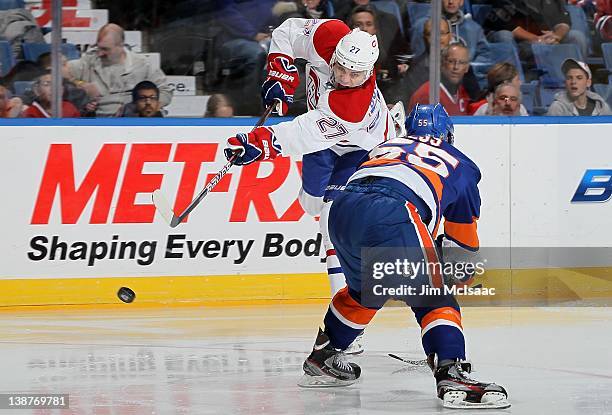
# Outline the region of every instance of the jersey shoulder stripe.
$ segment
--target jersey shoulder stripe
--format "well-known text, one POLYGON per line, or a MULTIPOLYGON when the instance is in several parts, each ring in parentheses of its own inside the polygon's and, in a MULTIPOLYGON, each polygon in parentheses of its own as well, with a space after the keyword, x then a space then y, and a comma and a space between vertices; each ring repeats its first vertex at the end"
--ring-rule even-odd
POLYGON ((346 24, 339 20, 329 20, 320 24, 316 29, 313 36, 313 45, 318 55, 329 64, 336 47, 342 37, 343 37, 351 31, 346 24))

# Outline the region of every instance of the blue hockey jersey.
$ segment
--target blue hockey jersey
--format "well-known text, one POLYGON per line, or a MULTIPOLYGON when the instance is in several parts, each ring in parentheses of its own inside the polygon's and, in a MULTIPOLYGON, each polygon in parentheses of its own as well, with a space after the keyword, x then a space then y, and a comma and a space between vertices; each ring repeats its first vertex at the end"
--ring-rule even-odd
POLYGON ((430 209, 431 217, 427 226, 433 237, 437 236, 439 223, 444 218, 444 235, 466 249, 476 250, 480 247, 477 231, 477 221, 480 215, 480 197, 477 185, 482 175, 475 163, 455 147, 440 139, 428 136, 421 137, 409 136, 390 140, 380 144, 370 151, 358 169, 349 179, 349 183, 370 176, 391 178, 398 181, 415 193, 430 209))

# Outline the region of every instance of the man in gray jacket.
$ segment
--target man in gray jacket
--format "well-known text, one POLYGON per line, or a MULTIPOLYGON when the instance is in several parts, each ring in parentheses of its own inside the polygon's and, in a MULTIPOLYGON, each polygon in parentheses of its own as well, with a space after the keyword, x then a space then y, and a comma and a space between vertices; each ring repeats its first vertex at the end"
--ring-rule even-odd
POLYGON ((562 70, 565 75, 565 91, 561 91, 556 94, 555 98, 548 111, 547 115, 558 116, 585 116, 612 115, 612 111, 604 99, 596 93, 589 90, 592 82, 592 77, 590 69, 586 63, 572 59, 566 59, 562 65, 562 70))
POLYGON ((124 31, 120 26, 111 23, 102 27, 99 31, 97 39, 97 47, 87 53, 77 60, 68 61, 68 69, 73 81, 78 86, 86 90, 89 96, 97 102, 96 116, 103 117, 114 116, 121 112, 123 106, 131 101, 131 92, 135 85, 144 80, 150 81, 157 85, 160 91, 159 100, 162 107, 168 105, 172 98, 172 92, 161 69, 152 67, 146 57, 134 53, 125 48, 124 31))

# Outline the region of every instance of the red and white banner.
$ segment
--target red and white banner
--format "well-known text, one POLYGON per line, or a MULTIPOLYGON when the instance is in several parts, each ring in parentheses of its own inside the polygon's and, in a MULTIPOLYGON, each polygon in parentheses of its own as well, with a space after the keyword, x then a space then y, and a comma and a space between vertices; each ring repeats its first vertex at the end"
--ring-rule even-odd
POLYGON ((317 221, 304 213, 297 199, 300 182, 300 162, 284 158, 243 167, 234 167, 186 220, 172 230, 155 211, 150 194, 160 187, 177 211, 182 211, 225 162, 220 145, 222 138, 245 127, 157 127, 55 127, 42 129, 37 127, 2 127, 3 187, 11 202, 4 203, 3 216, 8 220, 0 246, 5 258, 0 273, 4 277, 103 276, 249 274, 295 271, 302 272, 324 272, 319 258, 321 247, 317 221))
MULTIPOLYGON (((186 220, 172 230, 155 211, 150 193, 161 187, 176 211, 182 211, 226 161, 221 151, 226 137, 250 127, 214 126, 157 126, 1 126, 0 165, 3 191, 0 278, 44 278, 122 276, 181 276, 196 275, 325 273, 317 220, 305 214, 297 199, 300 183, 300 161, 286 158, 233 168, 186 220)), ((591 125, 457 125, 457 146, 472 158, 481 169, 482 209, 478 227, 483 247, 590 247, 612 246, 612 170, 610 124, 591 125), (588 145, 576 142, 578 136, 588 137, 588 145)), ((568 265, 587 266, 584 258, 568 258, 568 265)))

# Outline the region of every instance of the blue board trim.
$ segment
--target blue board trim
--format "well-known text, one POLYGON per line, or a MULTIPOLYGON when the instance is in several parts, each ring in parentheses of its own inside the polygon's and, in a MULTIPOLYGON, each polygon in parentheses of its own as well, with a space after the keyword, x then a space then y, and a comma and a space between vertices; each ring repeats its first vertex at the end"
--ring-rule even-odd
MULTIPOLYGON (((259 118, 253 117, 235 117, 233 118, 110 118, 77 118, 55 119, 34 119, 30 118, 0 119, 0 126, 120 126, 164 126, 169 127, 200 126, 253 126, 259 118)), ((572 116, 560 116, 556 117, 545 116, 508 117, 502 116, 454 116, 453 120, 456 125, 500 125, 515 124, 519 125, 526 124, 612 124, 612 116, 596 116, 592 117, 572 116)), ((274 125, 284 121, 289 121, 293 118, 285 117, 274 117, 267 120, 266 125, 274 125)))

